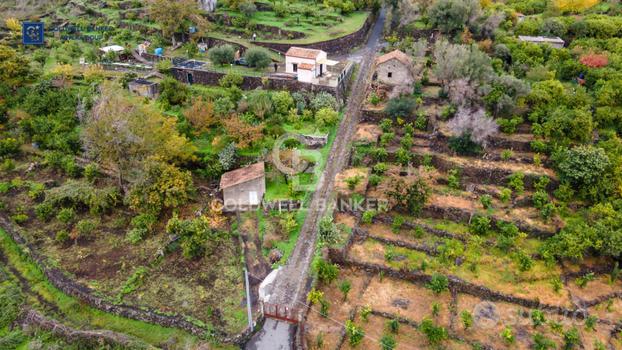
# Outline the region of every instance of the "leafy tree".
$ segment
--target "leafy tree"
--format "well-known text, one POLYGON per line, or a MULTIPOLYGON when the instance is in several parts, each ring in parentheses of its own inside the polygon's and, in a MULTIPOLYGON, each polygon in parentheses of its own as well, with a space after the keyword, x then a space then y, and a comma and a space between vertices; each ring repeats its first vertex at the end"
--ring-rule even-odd
POLYGON ((408 210, 412 214, 417 214, 422 210, 429 197, 430 189, 423 179, 417 177, 412 184, 406 184, 403 179, 393 179, 391 189, 388 193, 391 198, 395 200, 396 204, 408 210))
POLYGON ((338 110, 338 103, 335 97, 331 94, 323 91, 318 93, 311 99, 309 104, 312 110, 316 112, 323 108, 331 108, 334 110, 338 110))
POLYGON ((172 38, 173 46, 176 43, 174 35, 175 33, 182 32, 186 26, 188 21, 192 19, 198 21, 199 16, 197 16, 198 8, 195 0, 180 0, 176 1, 162 0, 150 0, 149 9, 149 14, 150 18, 159 24, 164 36, 172 38))
POLYGON ((30 63, 27 58, 8 46, 0 45, 0 81, 7 85, 9 88, 14 89, 23 85, 32 79, 32 73, 30 69, 30 63))
POLYGON ((466 0, 436 0, 428 10, 428 14, 431 25, 439 29, 445 33, 454 34, 457 32, 461 31, 470 19, 474 19, 478 14, 480 10, 479 6, 479 2, 466 0))
POLYGON ((484 236, 491 232, 491 221, 489 217, 479 215, 475 215, 471 220, 469 227, 469 231, 474 234, 484 236))
POLYGON ((174 166, 167 163, 156 161, 150 161, 145 164, 144 169, 132 188, 129 194, 129 200, 130 208, 148 213, 159 214, 162 209, 169 208, 177 208, 188 202, 194 192, 194 188, 191 175, 188 171, 181 170, 174 166))
POLYGON ((253 1, 248 0, 246 1, 242 1, 238 6, 239 11, 243 14, 248 18, 252 17, 257 10, 257 8, 253 1))
POLYGON ((465 135, 469 135, 469 139, 478 145, 485 147, 487 142, 488 138, 494 135, 498 132, 498 127, 495 121, 491 118, 487 117, 483 109, 478 109, 474 112, 465 108, 460 107, 458 110, 455 117, 448 122, 447 126, 454 135, 459 137, 465 135))
POLYGON ((160 94, 157 100, 164 104, 165 107, 174 106, 179 106, 185 103, 188 98, 190 93, 188 88, 186 85, 171 77, 167 77, 161 81, 160 86, 160 94))
POLYGON ((167 222, 166 229, 167 234, 179 237, 180 243, 184 257, 191 259, 198 258, 206 254, 211 254, 217 248, 223 237, 221 233, 210 228, 209 220, 204 216, 195 219, 185 220, 179 219, 176 214, 167 222))
POLYGON ((270 65, 272 61, 268 53, 265 49, 261 48, 250 48, 245 52, 245 56, 246 61, 250 67, 254 67, 258 69, 264 69, 270 65))
POLYGON ((196 135, 209 131, 218 121, 215 115, 213 101, 207 99, 203 97, 196 98, 191 105, 183 111, 183 115, 190 123, 193 127, 196 135))
POLYGON ((208 50, 208 57, 212 63, 223 66, 227 64, 233 63, 235 56, 235 49, 230 45, 226 44, 224 45, 216 46, 208 50))
POLYGON ((575 188, 580 190, 582 195, 587 198, 594 200, 606 196, 607 192, 607 184, 600 181, 607 178, 605 175, 609 173, 611 164, 609 157, 602 148, 587 145, 585 146, 578 146, 564 152, 559 158, 562 158, 556 163, 561 180, 568 183, 575 188))
POLYGON ((263 137, 262 131, 263 127, 263 124, 253 125, 243 120, 238 115, 234 115, 222 121, 228 135, 235 141, 237 146, 242 149, 246 148, 263 137))
MULTIPOLYGON (((140 165, 144 160, 155 158, 165 162, 181 163, 193 159, 194 147, 187 139, 179 134, 176 128, 176 121, 171 118, 165 118, 151 106, 138 103, 126 95, 116 85, 104 83, 101 88, 101 93, 84 125, 82 132, 82 138, 88 154, 104 165, 114 165, 117 171, 119 187, 123 188, 123 183, 130 170, 141 169, 140 165)), ((136 180, 130 178, 126 180, 136 180)))
POLYGON ((416 106, 416 100, 411 97, 405 96, 391 99, 387 104, 385 108, 385 112, 394 119, 399 117, 402 118, 411 116, 416 106))
POLYGON ((339 118, 339 116, 338 112, 330 108, 323 108, 319 110, 318 110, 315 115, 316 121, 320 127, 325 127, 335 125, 339 118))
POLYGON ((236 150, 235 143, 231 142, 219 152, 218 156, 220 164, 223 170, 227 171, 232 169, 235 165, 236 161, 236 150))

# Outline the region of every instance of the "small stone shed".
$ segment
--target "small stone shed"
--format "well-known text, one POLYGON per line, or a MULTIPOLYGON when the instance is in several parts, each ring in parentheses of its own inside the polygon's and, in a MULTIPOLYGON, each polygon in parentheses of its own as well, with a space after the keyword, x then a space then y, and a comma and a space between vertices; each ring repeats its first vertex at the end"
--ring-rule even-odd
POLYGON ((411 85, 415 82, 415 78, 413 70, 414 63, 411 57, 399 50, 394 50, 377 58, 375 62, 375 75, 378 82, 391 86, 406 85, 411 85))
POLYGON ((531 36, 519 36, 519 41, 528 42, 536 44, 548 44, 552 46, 554 48, 563 48, 565 44, 564 40, 558 37, 531 36))
POLYGON ((265 180, 265 167, 264 162, 259 162, 249 166, 224 173, 221 178, 220 183, 220 188, 223 192, 224 210, 229 212, 234 211, 242 211, 251 210, 257 208, 262 202, 266 187, 265 180))
POLYGON ((128 84, 128 89, 133 93, 137 95, 149 98, 156 98, 159 94, 159 89, 160 89, 158 81, 149 80, 149 79, 140 78, 132 80, 128 84))

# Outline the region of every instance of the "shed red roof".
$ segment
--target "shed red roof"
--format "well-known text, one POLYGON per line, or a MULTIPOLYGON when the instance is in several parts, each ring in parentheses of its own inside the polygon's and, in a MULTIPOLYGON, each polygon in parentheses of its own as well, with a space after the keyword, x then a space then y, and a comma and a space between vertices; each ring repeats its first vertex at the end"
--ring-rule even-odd
POLYGON ((312 49, 297 47, 290 47, 286 53, 286 56, 290 56, 294 57, 310 59, 315 59, 323 52, 320 50, 312 49))
POLYGON ((222 189, 228 188, 233 186, 253 180, 265 176, 264 162, 259 162, 249 166, 231 171, 225 173, 221 176, 220 187, 222 189))
POLYGON ((314 69, 314 65, 307 63, 302 63, 298 64, 298 69, 307 70, 312 70, 314 69))
POLYGON ((405 65, 410 66, 414 63, 411 57, 399 50, 395 50, 388 53, 378 57, 376 60, 376 65, 384 63, 393 59, 395 59, 399 61, 405 65))

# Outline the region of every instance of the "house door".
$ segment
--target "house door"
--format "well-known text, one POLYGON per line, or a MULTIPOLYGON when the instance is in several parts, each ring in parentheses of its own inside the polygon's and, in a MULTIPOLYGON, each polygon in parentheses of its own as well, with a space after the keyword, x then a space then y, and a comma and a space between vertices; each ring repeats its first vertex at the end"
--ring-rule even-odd
POLYGON ((193 76, 191 73, 187 73, 187 80, 188 84, 192 85, 194 83, 193 76))
POLYGON ((292 66, 293 72, 297 72, 298 68, 298 64, 297 63, 293 63, 292 66))
POLYGON ((259 203, 258 196, 257 192, 255 191, 250 191, 249 194, 249 201, 250 205, 256 205, 259 203))
POLYGON ((323 66, 325 65, 321 64, 320 65, 320 76, 324 75, 323 74, 323 66))

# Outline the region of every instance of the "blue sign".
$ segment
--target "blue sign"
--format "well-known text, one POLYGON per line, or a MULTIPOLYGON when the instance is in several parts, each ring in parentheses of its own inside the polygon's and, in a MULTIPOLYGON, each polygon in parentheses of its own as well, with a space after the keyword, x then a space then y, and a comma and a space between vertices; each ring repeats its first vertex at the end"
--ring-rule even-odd
POLYGON ((163 49, 161 48, 156 48, 154 51, 155 55, 160 56, 164 55, 163 54, 163 49))
POLYGON ((44 22, 22 22, 22 36, 24 45, 44 45, 44 22))

